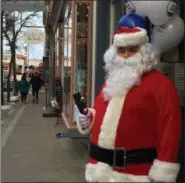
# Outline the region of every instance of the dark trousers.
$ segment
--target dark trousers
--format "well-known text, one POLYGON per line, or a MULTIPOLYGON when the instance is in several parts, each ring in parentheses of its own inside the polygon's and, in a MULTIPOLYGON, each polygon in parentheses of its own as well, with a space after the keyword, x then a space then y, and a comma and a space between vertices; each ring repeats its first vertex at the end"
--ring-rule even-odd
POLYGON ((22 93, 21 94, 21 100, 22 102, 26 101, 27 97, 27 94, 29 94, 24 92, 22 93))
POLYGON ((38 102, 39 89, 37 88, 32 88, 32 96, 35 98, 36 95, 36 99, 38 102))

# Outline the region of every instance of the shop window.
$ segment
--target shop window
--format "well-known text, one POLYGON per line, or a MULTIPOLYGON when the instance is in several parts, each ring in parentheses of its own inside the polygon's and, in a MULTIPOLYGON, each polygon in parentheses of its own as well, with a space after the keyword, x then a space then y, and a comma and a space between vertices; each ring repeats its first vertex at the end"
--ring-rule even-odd
POLYGON ((60 67, 59 52, 59 28, 58 26, 55 36, 55 41, 56 39, 55 44, 55 77, 60 77, 60 67))
MULTIPOLYGON (((88 81, 88 77, 90 77, 90 73, 88 73, 88 61, 89 63, 88 54, 89 44, 88 40, 89 36, 88 37, 89 25, 89 11, 90 3, 89 2, 81 3, 75 3, 75 29, 74 33, 75 37, 74 61, 73 74, 73 84, 74 82, 73 89, 72 93, 80 92, 82 96, 86 97, 89 102, 90 98, 88 94, 88 89, 89 85, 88 81)), ((78 109, 73 99, 73 121, 76 121, 79 113, 78 109)))
POLYGON ((86 95, 86 89, 87 81, 86 83, 87 69, 87 43, 88 35, 87 31, 88 27, 88 8, 87 4, 77 4, 77 17, 76 36, 76 48, 75 71, 75 83, 74 92, 79 92, 83 95, 86 95))
POLYGON ((68 11, 66 11, 65 20, 65 22, 63 26, 63 31, 61 39, 62 41, 63 59, 62 67, 63 85, 63 96, 63 111, 67 119, 68 117, 69 119, 70 111, 70 96, 71 72, 71 46, 72 42, 71 44, 72 23, 72 17, 71 15, 72 11, 70 7, 68 7, 68 11))

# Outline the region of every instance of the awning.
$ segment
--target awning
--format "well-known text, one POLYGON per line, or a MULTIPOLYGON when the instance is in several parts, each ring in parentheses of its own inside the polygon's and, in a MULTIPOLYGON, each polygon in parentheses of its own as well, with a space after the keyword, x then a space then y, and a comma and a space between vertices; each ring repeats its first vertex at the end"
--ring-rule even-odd
POLYGON ((33 1, 29 0, 31 1, 25 0, 3 0, 5 1, 1 1, 1 10, 18 11, 44 11, 45 7, 45 1, 43 0, 35 0, 33 1))

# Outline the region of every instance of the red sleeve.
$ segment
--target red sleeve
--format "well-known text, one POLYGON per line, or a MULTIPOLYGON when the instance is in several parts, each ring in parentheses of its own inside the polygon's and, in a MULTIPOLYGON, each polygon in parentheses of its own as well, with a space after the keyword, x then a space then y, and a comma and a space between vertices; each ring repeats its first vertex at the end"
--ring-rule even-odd
POLYGON ((157 135, 156 137, 158 141, 158 155, 156 160, 154 160, 153 164, 150 169, 149 173, 149 177, 153 180, 158 182, 175 182, 179 172, 180 166, 178 162, 178 158, 180 142, 181 132, 181 113, 180 104, 177 92, 173 84, 169 83, 166 88, 162 92, 158 93, 158 102, 157 100, 158 106, 158 116, 157 131, 157 135))
POLYGON ((181 111, 180 104, 177 91, 175 87, 172 83, 169 83, 164 92, 164 95, 160 97, 160 101, 159 102, 160 106, 159 106, 158 127, 158 138, 160 146, 158 154, 158 159, 162 161, 168 161, 176 163, 178 159, 178 155, 180 142, 181 132, 181 111))

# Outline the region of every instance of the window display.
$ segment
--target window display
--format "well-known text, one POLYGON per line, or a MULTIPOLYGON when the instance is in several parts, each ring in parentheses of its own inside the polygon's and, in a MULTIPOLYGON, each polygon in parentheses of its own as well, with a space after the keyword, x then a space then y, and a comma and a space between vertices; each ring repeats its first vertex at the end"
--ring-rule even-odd
MULTIPOLYGON (((73 81, 74 79, 74 84, 73 93, 81 92, 80 93, 81 95, 87 98, 88 94, 87 93, 88 81, 87 83, 88 73, 88 33, 89 17, 88 19, 89 13, 89 3, 76 3, 75 6, 75 16, 76 14, 75 23, 75 37, 74 66, 74 76, 73 81)), ((74 108, 73 111, 74 116, 73 117, 73 121, 76 121, 79 113, 79 111, 76 105, 73 100, 73 104, 74 108)))
POLYGON ((63 46, 63 71, 62 71, 63 81, 64 87, 63 85, 64 92, 63 101, 64 106, 63 107, 63 111, 67 119, 69 118, 70 110, 70 92, 71 68, 71 35, 72 23, 72 19, 71 14, 70 16, 65 23, 63 28, 64 36, 63 38, 62 36, 63 46))

